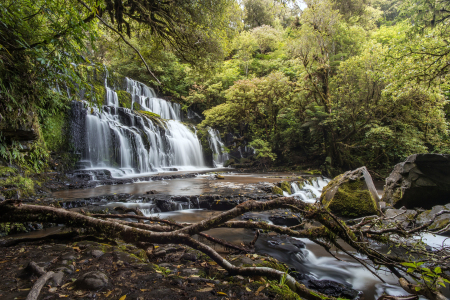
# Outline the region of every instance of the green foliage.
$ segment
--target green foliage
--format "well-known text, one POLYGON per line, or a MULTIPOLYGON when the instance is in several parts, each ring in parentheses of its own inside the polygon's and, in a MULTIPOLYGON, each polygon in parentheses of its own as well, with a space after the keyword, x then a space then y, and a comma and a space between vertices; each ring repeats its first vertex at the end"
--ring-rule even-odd
POLYGON ((441 267, 436 267, 432 270, 427 267, 424 262, 414 261, 410 262, 405 262, 401 264, 409 269, 407 269, 407 273, 413 273, 420 276, 419 279, 416 277, 412 277, 419 285, 415 287, 416 291, 419 291, 424 288, 433 291, 435 291, 441 287, 446 287, 446 283, 450 285, 450 282, 443 273, 441 267))
POLYGON ((156 272, 161 274, 165 277, 166 277, 170 274, 171 270, 167 268, 159 266, 159 265, 154 264, 153 266, 156 272))

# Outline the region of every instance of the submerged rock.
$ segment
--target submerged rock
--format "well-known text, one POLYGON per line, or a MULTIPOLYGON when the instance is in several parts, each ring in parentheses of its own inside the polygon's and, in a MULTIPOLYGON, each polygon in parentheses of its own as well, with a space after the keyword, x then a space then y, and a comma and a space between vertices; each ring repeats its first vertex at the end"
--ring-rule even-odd
POLYGON ((407 208, 413 208, 420 207, 425 209, 429 209, 436 205, 444 205, 450 202, 450 155, 440 154, 415 154, 408 157, 404 162, 397 164, 392 172, 387 179, 382 200, 388 204, 397 208, 404 206, 407 208))
POLYGON ((377 214, 378 204, 379 198, 371 177, 368 171, 364 166, 355 170, 347 172, 338 176, 328 183, 328 184, 323 190, 320 200, 324 206, 337 215, 344 217, 359 217, 377 214))

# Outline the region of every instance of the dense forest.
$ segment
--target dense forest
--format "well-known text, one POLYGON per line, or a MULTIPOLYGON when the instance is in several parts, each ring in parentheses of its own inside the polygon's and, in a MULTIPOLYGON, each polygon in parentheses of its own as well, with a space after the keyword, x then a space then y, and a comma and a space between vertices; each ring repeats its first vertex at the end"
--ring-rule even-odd
POLYGON ((8 140, 7 129, 32 124, 37 127, 41 137, 24 152, 18 142, 3 143, 0 152, 3 162, 20 164, 34 172, 45 168, 49 151, 57 151, 61 141, 62 112, 67 108, 68 100, 80 97, 74 90, 82 85, 89 91, 82 96, 93 102, 98 100, 80 66, 94 66, 100 73, 105 67, 154 87, 164 97, 204 115, 200 128, 210 126, 220 130, 237 134, 256 150, 260 165, 298 165, 313 161, 328 174, 365 165, 383 175, 396 163, 413 153, 449 153, 448 121, 449 105, 448 60, 449 56, 448 3, 444 1, 370 1, 350 0, 293 2, 258 0, 238 2, 225 0, 213 3, 182 1, 153 2, 125 1, 6 1, 1 4, 1 94, 0 115, 3 132, 2 141, 8 140), (55 93, 56 86, 66 86, 70 93, 55 93))

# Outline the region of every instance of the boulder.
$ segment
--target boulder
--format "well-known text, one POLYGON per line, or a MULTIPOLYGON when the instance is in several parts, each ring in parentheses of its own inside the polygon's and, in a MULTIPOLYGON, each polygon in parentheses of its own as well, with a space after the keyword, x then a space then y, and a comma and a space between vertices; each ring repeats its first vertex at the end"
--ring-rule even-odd
POLYGON ((450 155, 440 154, 415 154, 408 157, 404 162, 397 164, 391 174, 387 177, 382 200, 389 205, 399 208, 403 206, 407 208, 419 208, 430 209, 434 206, 450 203, 450 155))
POLYGON ((78 288, 89 290, 98 290, 108 285, 108 277, 103 273, 98 271, 94 271, 92 272, 88 272, 83 275, 78 279, 77 279, 75 283, 78 288))
POLYGON ((283 181, 282 183, 281 181, 281 188, 282 190, 288 192, 286 193, 291 194, 291 183, 287 181, 283 181))
MULTIPOLYGON (((427 210, 421 213, 417 218, 416 222, 418 226, 425 225, 423 224, 427 223, 432 220, 436 214, 443 210, 450 210, 450 204, 448 204, 444 206, 438 205, 433 207, 429 210, 427 210)), ((443 214, 439 216, 438 216, 430 226, 429 228, 432 229, 442 229, 446 227, 450 222, 450 214, 443 214)), ((445 231, 441 233, 447 235, 450 233, 448 229, 445 231)))
POLYGON ((335 214, 342 217, 350 217, 352 218, 378 214, 378 206, 379 198, 371 177, 366 167, 362 167, 355 170, 347 172, 338 176, 328 183, 328 184, 323 190, 320 200, 323 206, 335 214))

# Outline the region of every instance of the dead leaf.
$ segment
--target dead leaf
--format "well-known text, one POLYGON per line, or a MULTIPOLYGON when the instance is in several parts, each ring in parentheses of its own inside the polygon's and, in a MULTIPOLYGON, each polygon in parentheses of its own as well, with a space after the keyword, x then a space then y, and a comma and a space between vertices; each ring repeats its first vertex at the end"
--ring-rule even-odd
POLYGON ((197 290, 197 292, 209 292, 213 290, 213 288, 211 287, 207 287, 202 289, 197 290))
POLYGON ((57 288, 55 287, 51 288, 48 290, 50 293, 53 293, 57 291, 57 288))
POLYGON ((78 247, 72 247, 72 249, 78 252, 81 252, 81 249, 78 247))
POLYGON ((266 287, 264 286, 260 286, 257 290, 255 294, 257 297, 261 291, 266 287))
POLYGON ((141 293, 142 292, 150 291, 150 289, 140 289, 141 293))
POLYGON ((228 296, 226 293, 222 292, 217 292, 218 295, 223 295, 228 296))
POLYGON ((10 261, 8 260, 3 260, 5 261, 0 261, 0 264, 10 261))
POLYGON ((112 290, 109 291, 105 293, 105 297, 109 297, 112 292, 112 290))
POLYGON ((201 277, 198 275, 192 275, 189 277, 201 277))
POLYGON ((59 294, 59 297, 62 298, 68 297, 68 295, 65 295, 59 294))
POLYGON ((71 282, 69 282, 61 286, 61 290, 62 289, 66 287, 71 284, 73 283, 71 282))
POLYGON ((126 299, 126 295, 123 295, 122 298, 121 296, 119 300, 125 300, 126 299))
POLYGON ((251 292, 253 291, 249 288, 247 287, 246 287, 246 291, 251 292))
POLYGON ((213 287, 215 287, 215 284, 211 283, 206 283, 206 285, 213 287))
MULTIPOLYGON (((212 261, 207 263, 210 265, 217 265, 217 263, 212 261)), ((234 260, 237 258, 232 259, 234 260)))

